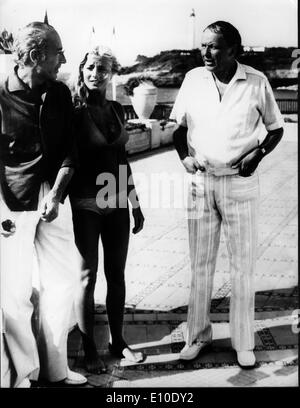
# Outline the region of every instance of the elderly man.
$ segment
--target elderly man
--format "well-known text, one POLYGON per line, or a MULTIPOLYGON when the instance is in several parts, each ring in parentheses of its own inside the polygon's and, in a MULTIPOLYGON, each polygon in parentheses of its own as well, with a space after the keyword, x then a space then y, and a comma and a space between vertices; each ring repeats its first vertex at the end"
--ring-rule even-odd
POLYGON ((1 304, 3 315, 3 331, 1 357, 2 387, 30 387, 30 379, 37 379, 39 372, 41 377, 51 382, 63 381, 67 385, 83 384, 87 381, 83 376, 70 370, 67 361, 67 339, 77 275, 74 263, 74 241, 70 205, 66 195, 66 187, 73 173, 74 161, 72 122, 72 106, 70 93, 67 87, 56 80, 60 66, 66 62, 60 37, 53 27, 45 23, 35 22, 20 30, 14 44, 17 65, 12 73, 0 82, 0 179, 1 193, 0 212, 2 232, 1 243, 1 304), (33 307, 31 302, 32 286, 33 252, 35 248, 37 258, 40 284, 39 325, 37 345, 31 327, 33 307))
POLYGON ((228 249, 231 275, 230 329, 232 341, 232 346, 236 350, 238 363, 242 367, 249 368, 255 366, 254 343, 254 269, 256 257, 257 235, 257 207, 259 195, 258 175, 256 169, 262 158, 272 151, 279 142, 283 134, 283 121, 268 81, 262 73, 246 65, 240 64, 237 59, 241 45, 241 38, 238 30, 229 23, 222 21, 218 21, 205 28, 202 37, 201 51, 205 66, 194 69, 187 73, 179 92, 171 114, 179 126, 174 133, 174 143, 180 158, 187 172, 191 174, 189 198, 188 224, 192 278, 188 314, 186 344, 179 356, 184 360, 194 359, 204 347, 208 346, 212 340, 212 329, 209 317, 214 274, 220 238, 220 229, 222 224, 228 249), (267 134, 262 139, 260 131, 265 129, 267 134))

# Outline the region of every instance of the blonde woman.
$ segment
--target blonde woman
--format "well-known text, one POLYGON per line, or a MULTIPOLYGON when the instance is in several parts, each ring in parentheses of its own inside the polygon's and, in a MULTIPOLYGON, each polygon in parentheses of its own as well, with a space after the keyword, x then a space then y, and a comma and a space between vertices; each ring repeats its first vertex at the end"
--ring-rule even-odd
POLYGON ((73 212, 74 231, 76 244, 82 257, 82 283, 77 306, 79 326, 83 341, 86 369, 91 372, 105 372, 106 368, 98 353, 94 337, 94 293, 98 264, 98 243, 101 238, 103 250, 104 271, 107 282, 106 306, 111 338, 108 350, 117 357, 140 363, 143 359, 143 354, 130 349, 123 337, 123 318, 125 299, 125 284, 124 275, 130 231, 130 220, 128 204, 128 198, 131 203, 134 222, 133 233, 138 233, 143 227, 144 219, 131 177, 131 169, 126 156, 125 145, 129 137, 124 128, 124 113, 121 105, 106 98, 107 87, 113 75, 118 70, 118 64, 110 49, 98 46, 86 53, 79 67, 79 76, 73 97, 76 115, 75 122, 79 155, 78 169, 74 176, 70 194, 73 212), (107 178, 113 181, 110 185, 103 186, 100 180, 107 178))

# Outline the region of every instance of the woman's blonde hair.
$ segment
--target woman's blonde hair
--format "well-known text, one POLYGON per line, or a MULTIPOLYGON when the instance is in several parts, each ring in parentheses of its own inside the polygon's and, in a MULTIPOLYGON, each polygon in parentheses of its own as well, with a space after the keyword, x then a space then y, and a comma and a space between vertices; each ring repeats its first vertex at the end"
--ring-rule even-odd
POLYGON ((84 84, 83 73, 83 68, 87 60, 89 54, 94 55, 101 59, 104 58, 111 62, 111 70, 112 74, 118 73, 121 67, 111 49, 104 45, 96 45, 87 52, 82 60, 79 65, 79 70, 77 79, 73 87, 73 101, 75 107, 79 107, 86 106, 87 104, 88 91, 86 85, 84 84))

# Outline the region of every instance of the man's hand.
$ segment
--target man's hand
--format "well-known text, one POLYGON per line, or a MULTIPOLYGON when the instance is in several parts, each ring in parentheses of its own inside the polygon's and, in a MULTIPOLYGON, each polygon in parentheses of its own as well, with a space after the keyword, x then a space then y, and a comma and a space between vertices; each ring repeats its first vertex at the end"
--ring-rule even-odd
POLYGON ((237 162, 233 163, 231 167, 235 169, 239 167, 239 175, 244 177, 248 177, 251 176, 256 169, 263 156, 261 149, 257 148, 251 152, 237 162))
POLYGON ((50 222, 57 218, 59 210, 59 201, 52 191, 50 191, 43 199, 41 204, 40 211, 40 219, 46 222, 50 222))
POLYGON ((47 195, 43 198, 40 209, 40 219, 46 222, 50 222, 57 218, 59 210, 59 203, 68 184, 75 170, 71 167, 62 167, 58 172, 55 182, 52 188, 47 195))
POLYGON ((190 156, 186 156, 182 161, 182 163, 188 173, 195 174, 197 170, 204 171, 205 171, 205 168, 199 164, 199 163, 195 158, 190 156))
POLYGON ((137 208, 133 208, 132 211, 133 216, 134 220, 134 226, 132 230, 133 234, 137 234, 139 232, 143 229, 144 220, 144 216, 143 215, 140 207, 138 206, 137 208))

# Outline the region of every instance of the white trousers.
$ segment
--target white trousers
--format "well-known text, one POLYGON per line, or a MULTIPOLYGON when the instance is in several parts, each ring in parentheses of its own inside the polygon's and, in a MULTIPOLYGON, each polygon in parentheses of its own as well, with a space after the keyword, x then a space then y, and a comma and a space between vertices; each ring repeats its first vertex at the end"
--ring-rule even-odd
MULTIPOLYGON (((39 372, 42 377, 51 381, 59 381, 67 377, 67 338, 74 298, 74 292, 79 281, 79 275, 77 254, 74 242, 72 218, 69 200, 67 198, 64 204, 59 204, 59 216, 51 223, 41 222, 39 211, 11 212, 1 200, 0 204, 0 214, 1 220, 10 219, 16 223, 16 234, 6 238, 1 236, 1 306, 3 310, 4 324, 3 347, 1 351, 2 374, 2 387, 16 387, 24 382, 24 378, 37 379, 39 372), (33 305, 30 300, 32 295, 32 278, 34 250, 35 248, 38 265, 40 291, 39 296, 39 324, 36 340, 32 330, 32 321, 33 305)), ((39 203, 49 191, 49 183, 44 183, 41 188, 39 199, 39 203)))
POLYGON ((223 227, 229 256, 231 277, 230 328, 232 347, 238 351, 254 349, 254 270, 256 258, 257 241, 259 184, 257 172, 246 178, 237 175, 217 176, 210 174, 197 172, 193 177, 189 187, 188 220, 188 225, 192 278, 188 312, 187 331, 186 343, 190 345, 194 342, 201 341, 210 341, 212 337, 212 329, 209 317, 214 276, 220 239, 221 223, 223 227))

